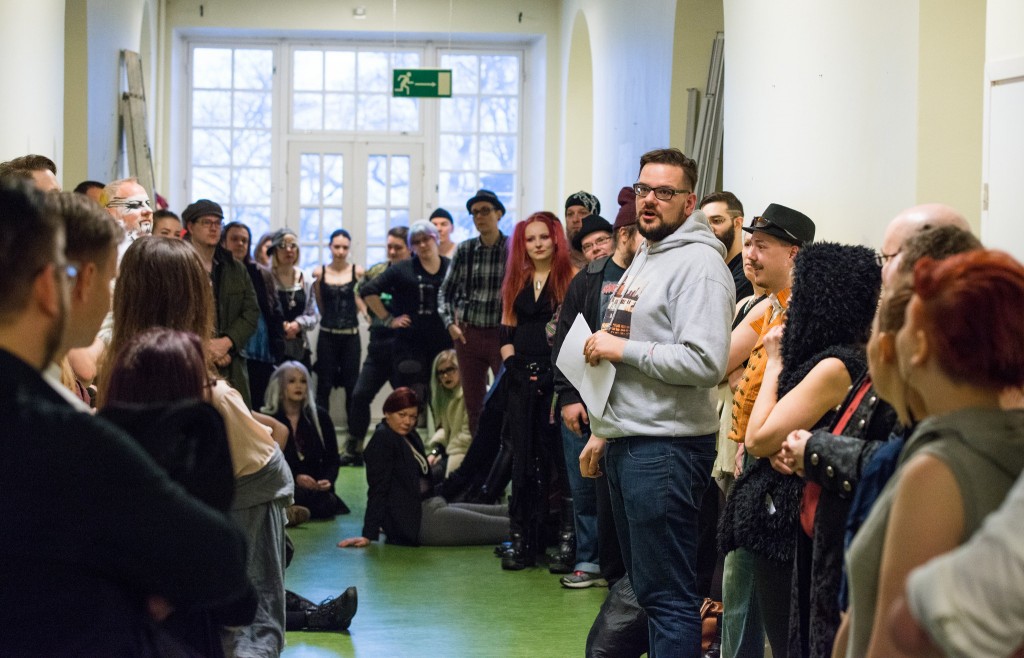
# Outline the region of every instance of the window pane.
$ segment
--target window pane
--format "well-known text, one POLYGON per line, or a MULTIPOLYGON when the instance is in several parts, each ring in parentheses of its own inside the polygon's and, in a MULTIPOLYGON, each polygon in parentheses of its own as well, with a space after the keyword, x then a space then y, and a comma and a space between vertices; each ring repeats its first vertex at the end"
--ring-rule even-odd
POLYGON ((367 160, 367 205, 372 206, 381 206, 387 204, 387 195, 388 173, 387 169, 388 157, 384 155, 370 155, 367 160))
POLYGON ((324 154, 323 205, 334 205, 341 206, 343 198, 343 175, 344 169, 343 156, 339 155, 324 154))
POLYGON ((483 135, 480 139, 480 169, 485 170, 514 170, 516 163, 516 148, 517 138, 512 136, 483 135))
POLYGON ((355 129, 355 94, 339 94, 327 93, 324 98, 324 130, 351 131, 355 129))
POLYGON ((409 179, 410 169, 410 158, 407 156, 394 156, 391 158, 390 187, 390 202, 391 206, 408 207, 410 195, 410 183, 409 179))
POLYGON ((419 107, 417 99, 407 98, 392 98, 390 102, 391 119, 390 122, 390 130, 398 132, 415 132, 419 130, 419 107))
POLYGON ((413 68, 420 67, 421 55, 417 52, 397 52, 392 54, 392 64, 393 68, 413 68))
POLYGON ((449 68, 453 71, 452 76, 453 94, 476 94, 479 88, 478 69, 478 57, 474 55, 443 55, 442 60, 442 68, 449 68))
POLYGON ((194 48, 193 53, 193 88, 231 88, 232 60, 232 50, 225 48, 194 48))
POLYGON ((192 117, 193 125, 199 127, 227 127, 231 125, 232 95, 230 91, 194 91, 193 96, 193 112, 192 117))
POLYGON ((441 206, 447 208, 453 215, 457 219, 464 214, 465 202, 475 194, 480 187, 476 172, 442 172, 439 181, 439 197, 441 206))
POLYGON ((271 157, 271 132, 266 130, 240 130, 235 132, 235 140, 233 146, 235 164, 253 167, 265 167, 270 168, 272 164, 271 157))
POLYGON ((497 194, 507 209, 515 197, 515 183, 516 175, 512 173, 487 173, 481 175, 480 182, 480 187, 492 190, 497 194))
POLYGON ((300 154, 299 173, 299 203, 303 205, 320 204, 320 179, 321 171, 320 167, 321 155, 314 153, 310 154, 300 154))
POLYGON ((477 99, 474 95, 467 97, 456 97, 441 100, 440 123, 441 130, 445 132, 471 132, 477 129, 476 109, 477 105, 477 99))
POLYGON ((385 131, 387 127, 387 96, 380 94, 360 94, 358 100, 357 129, 367 131, 385 131))
POLYGON ((481 99, 480 106, 481 117, 480 126, 480 132, 516 133, 518 129, 518 99, 514 97, 486 97, 481 99))
POLYGON ((476 136, 457 133, 456 135, 442 135, 440 139, 440 165, 442 169, 453 170, 475 170, 477 166, 477 155, 476 136))
POLYGON ((394 208, 391 212, 391 227, 404 226, 409 226, 409 211, 405 208, 394 208))
POLYGON ((387 54, 376 52, 359 52, 358 57, 358 87, 361 92, 372 91, 381 92, 390 91, 391 85, 390 71, 387 54))
POLYGON ((196 199, 205 198, 222 202, 230 201, 230 168, 193 166, 192 173, 192 197, 196 199))
POLYGON ((325 89, 333 91, 355 91, 355 53, 350 51, 330 51, 324 54, 326 59, 325 68, 325 89))
POLYGON ((386 234, 389 229, 387 222, 386 210, 379 208, 368 210, 366 219, 367 237, 368 241, 375 242, 384 242, 386 239, 386 234))
POLYGON ((323 126, 323 120, 322 95, 318 93, 295 93, 293 105, 293 127, 297 130, 321 130, 323 126))
POLYGON ((293 89, 301 91, 318 91, 323 89, 323 80, 324 74, 323 55, 322 51, 302 50, 294 51, 294 64, 292 72, 293 84, 293 89))
POLYGON ((518 94, 518 58, 514 56, 480 56, 481 81, 480 92, 485 93, 518 94))
POLYGON ((367 258, 366 263, 371 265, 382 262, 386 259, 386 247, 378 247, 369 247, 366 252, 367 254, 367 258))
POLYGON ((300 222, 299 239, 304 243, 314 243, 319 242, 320 214, 319 208, 309 208, 305 207, 299 209, 300 217, 300 222))
POLYGON ((338 208, 324 208, 322 212, 323 222, 322 226, 324 239, 326 241, 332 232, 343 227, 342 214, 342 209, 338 208))
POLYGON ((301 245, 300 262, 300 268, 308 270, 324 262, 321 259, 321 249, 317 244, 301 245))
POLYGON ((271 94, 263 92, 236 92, 234 96, 234 107, 233 126, 238 127, 246 127, 271 128, 271 94))
POLYGON ((264 234, 268 232, 269 228, 269 206, 235 206, 231 215, 232 221, 239 221, 250 227, 253 242, 255 242, 264 234))
POLYGON ((235 51, 234 87, 240 89, 255 89, 268 91, 272 90, 273 76, 273 51, 265 49, 239 49, 235 51))
POLYGON ((192 162, 196 164, 215 165, 229 165, 231 158, 231 130, 223 130, 201 129, 193 129, 192 148, 192 162))
POLYGON ((233 170, 233 186, 232 202, 238 204, 270 204, 270 168, 241 168, 233 170))

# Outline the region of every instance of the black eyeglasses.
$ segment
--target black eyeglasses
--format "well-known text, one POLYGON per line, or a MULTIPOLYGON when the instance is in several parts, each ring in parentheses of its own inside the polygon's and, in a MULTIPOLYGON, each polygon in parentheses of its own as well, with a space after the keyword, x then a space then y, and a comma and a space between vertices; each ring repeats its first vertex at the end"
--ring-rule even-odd
POLYGON ((488 216, 495 211, 494 207, 489 206, 489 207, 480 208, 472 210, 470 214, 474 217, 479 217, 488 216))
POLYGON ((446 368, 437 370, 436 373, 437 378, 440 379, 444 377, 449 375, 458 373, 458 367, 453 366, 446 368))
POLYGON ((802 245, 804 241, 797 237, 787 229, 777 224, 772 223, 771 221, 763 217, 756 217, 752 219, 751 227, 760 229, 775 228, 782 231, 792 240, 798 245, 802 245))
POLYGON ((656 199, 663 201, 671 201, 676 195, 683 194, 690 194, 691 190, 679 190, 669 187, 654 187, 641 183, 635 183, 632 188, 636 196, 643 198, 647 196, 653 191, 656 199))

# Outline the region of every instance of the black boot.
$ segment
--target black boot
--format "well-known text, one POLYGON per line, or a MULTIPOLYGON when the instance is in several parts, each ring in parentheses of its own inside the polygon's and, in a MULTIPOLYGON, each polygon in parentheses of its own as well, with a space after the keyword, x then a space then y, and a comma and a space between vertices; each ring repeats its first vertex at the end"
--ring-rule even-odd
POLYGON ((571 497, 563 497, 561 503, 561 525, 559 533, 557 552, 551 559, 549 565, 549 572, 553 574, 568 574, 574 571, 576 556, 576 539, 573 515, 573 503, 571 497))
POLYGON ((501 565, 503 570, 517 571, 529 567, 535 566, 536 562, 536 555, 533 547, 520 533, 512 533, 511 538, 511 545, 502 557, 502 561, 501 565))
POLYGON ((285 595, 286 611, 301 611, 303 612, 315 609, 318 607, 314 602, 286 589, 285 595))
POLYGON ((326 600, 311 610, 306 611, 307 628, 310 630, 341 631, 347 630, 357 610, 358 600, 356 587, 348 587, 339 597, 326 600))
POLYGON ((344 451, 340 456, 340 466, 363 466, 363 462, 361 446, 356 440, 349 438, 345 444, 344 451))

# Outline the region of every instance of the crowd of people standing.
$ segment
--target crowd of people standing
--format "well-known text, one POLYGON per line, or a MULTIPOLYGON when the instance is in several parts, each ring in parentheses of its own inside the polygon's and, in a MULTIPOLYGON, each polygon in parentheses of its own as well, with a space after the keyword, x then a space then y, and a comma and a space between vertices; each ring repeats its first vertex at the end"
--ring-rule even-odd
POLYGON ((635 184, 620 189, 614 223, 600 217, 600 201, 585 191, 568 197, 563 220, 547 210, 530 214, 507 236, 498 228, 506 208, 496 193, 482 188, 465 203, 478 234, 456 245, 449 211, 388 231, 386 262, 365 268, 351 261, 352 236, 341 227, 329 235, 330 261, 303 270, 297 234, 285 228, 254 241, 248 225, 226 220, 218 202, 199 198, 180 213, 154 212, 147 192, 133 179, 81 185, 78 194, 53 191, 57 171, 46 157, 26 156, 0 165, 0 356, 6 375, 0 400, 18 438, 4 438, 4 450, 55 476, 54 486, 40 487, 30 469, 4 469, 4 516, 19 520, 17 538, 5 544, 0 653, 91 651, 138 656, 178 644, 202 655, 278 655, 286 628, 344 629, 355 615, 355 589, 318 605, 284 589, 288 526, 350 512, 334 488, 343 465, 365 465, 367 500, 361 535, 340 540, 340 548, 361 548, 381 539, 406 546, 494 545, 503 570, 548 567, 564 588, 610 587, 587 644, 587 655, 764 656, 766 640, 774 656, 1008 655, 1024 647, 1023 561, 1016 541, 1024 449, 1024 315, 1024 266, 1003 252, 983 248, 960 213, 938 203, 912 207, 892 219, 879 250, 816 240, 817 226, 805 213, 775 202, 748 222, 737 195, 724 191, 696 199, 696 163, 674 148, 644 153, 635 184), (606 398, 597 397, 578 373, 610 363, 614 379, 606 398), (53 608, 77 620, 44 637, 35 621, 53 608), (369 441, 371 400, 387 382, 393 389, 369 441), (334 389, 344 389, 347 441, 329 412, 334 389), (23 513, 41 501, 60 512, 41 525, 23 513), (119 523, 145 515, 147 532, 127 535, 119 523), (362 362, 361 326, 370 334, 362 362))

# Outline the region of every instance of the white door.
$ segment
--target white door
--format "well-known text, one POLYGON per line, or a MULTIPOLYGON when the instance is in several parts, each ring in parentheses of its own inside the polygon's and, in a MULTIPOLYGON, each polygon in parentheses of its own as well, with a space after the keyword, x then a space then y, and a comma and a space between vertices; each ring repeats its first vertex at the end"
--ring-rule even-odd
POLYGON ((986 246, 1007 251, 1024 263, 1024 230, 1021 211, 1024 206, 1024 187, 1021 183, 1024 175, 1024 76, 996 82, 990 89, 987 155, 987 211, 983 213, 982 228, 982 240, 986 246))
POLYGON ((385 260, 387 230, 420 219, 423 206, 423 159, 422 144, 363 142, 295 142, 289 145, 287 225, 298 233, 301 250, 301 266, 307 269, 330 260, 327 241, 331 233, 338 228, 345 228, 352 236, 351 261, 366 266, 385 260))

